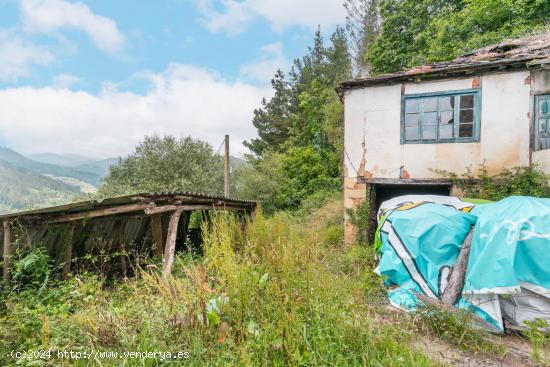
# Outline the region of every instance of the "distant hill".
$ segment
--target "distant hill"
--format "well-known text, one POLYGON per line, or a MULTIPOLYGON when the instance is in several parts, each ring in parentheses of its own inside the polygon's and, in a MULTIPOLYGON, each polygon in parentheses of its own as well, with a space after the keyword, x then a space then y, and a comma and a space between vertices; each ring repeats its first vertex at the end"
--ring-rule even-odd
POLYGON ((55 205, 71 201, 77 198, 81 193, 80 188, 48 177, 41 174, 14 165, 0 159, 0 212, 7 212, 40 207, 55 205))
POLYGON ((35 161, 54 165, 74 168, 77 171, 94 173, 100 177, 104 177, 108 172, 110 166, 117 163, 119 159, 115 158, 101 159, 71 154, 40 153, 26 156, 35 161))
POLYGON ((97 187, 101 181, 101 176, 93 172, 82 171, 75 168, 35 161, 20 154, 8 148, 0 147, 0 160, 11 164, 17 167, 26 169, 32 172, 50 175, 56 177, 68 177, 80 180, 97 187))
POLYGON ((0 147, 0 212, 7 212, 54 205, 72 201, 86 194, 95 192, 100 184, 102 179, 108 172, 110 166, 118 161, 118 159, 98 159, 75 155, 61 155, 48 153, 25 156, 11 149, 4 147, 0 147))

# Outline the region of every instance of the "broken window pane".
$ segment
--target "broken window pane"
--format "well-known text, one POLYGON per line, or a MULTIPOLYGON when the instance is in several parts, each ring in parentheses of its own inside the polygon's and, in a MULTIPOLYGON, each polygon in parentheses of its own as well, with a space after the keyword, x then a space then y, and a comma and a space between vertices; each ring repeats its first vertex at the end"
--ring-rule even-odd
POLYGON ((442 125, 446 125, 453 124, 454 122, 454 112, 452 111, 443 111, 442 113, 441 111, 440 124, 442 125))
POLYGON ((464 95, 460 96, 460 108, 462 109, 473 108, 474 106, 474 96, 472 95, 464 95))
POLYGON ((432 125, 427 126, 423 125, 422 132, 422 139, 425 140, 435 140, 436 138, 436 127, 435 125, 431 126, 432 125))
POLYGON ((473 110, 471 109, 467 109, 469 110, 460 110, 460 123, 473 123, 473 110))
POLYGON ((448 97, 441 97, 440 100, 440 110, 453 110, 455 105, 455 96, 450 96, 448 97))
POLYGON ((407 99, 405 102, 405 111, 408 113, 415 113, 420 111, 420 99, 414 98, 412 99, 407 99))
POLYGON ((439 128, 439 138, 442 139, 452 139, 453 137, 453 132, 454 126, 451 124, 447 124, 443 125, 440 125, 439 128))
POLYGON ((423 113, 422 118, 422 125, 436 125, 437 121, 437 112, 429 112, 427 113, 423 113))
POLYGON ((423 112, 432 111, 437 111, 437 97, 433 97, 435 98, 423 98, 422 101, 423 101, 422 110, 423 112))
POLYGON ((408 141, 418 140, 419 131, 418 126, 406 126, 405 129, 405 139, 408 141))
POLYGON ((459 127, 459 137, 462 138, 473 137, 473 124, 460 124, 459 127))
POLYGON ((406 115, 406 119, 405 124, 408 126, 418 126, 419 119, 419 115, 420 114, 416 113, 413 114, 410 113, 406 115))

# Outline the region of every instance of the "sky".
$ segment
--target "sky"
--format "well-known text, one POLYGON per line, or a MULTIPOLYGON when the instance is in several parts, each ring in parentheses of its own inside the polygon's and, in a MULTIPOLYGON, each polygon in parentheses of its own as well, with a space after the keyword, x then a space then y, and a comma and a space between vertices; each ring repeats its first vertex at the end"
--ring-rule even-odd
POLYGON ((76 154, 101 158, 128 155, 145 135, 158 134, 189 135, 210 142, 216 149, 225 134, 230 134, 232 154, 239 156, 247 152, 241 142, 256 136, 252 122, 253 109, 259 107, 262 97, 271 97, 270 79, 277 69, 289 70, 292 60, 305 54, 318 25, 327 36, 346 19, 341 0, 85 0, 0 0, 0 146, 7 146, 25 154, 45 153, 76 154))

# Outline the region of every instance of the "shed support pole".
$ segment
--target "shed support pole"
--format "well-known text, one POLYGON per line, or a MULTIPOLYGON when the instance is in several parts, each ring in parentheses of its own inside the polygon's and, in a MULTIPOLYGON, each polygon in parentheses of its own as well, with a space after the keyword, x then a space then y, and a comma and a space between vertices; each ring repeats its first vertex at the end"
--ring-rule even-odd
POLYGON ((9 220, 3 220, 3 277, 6 282, 9 282, 10 278, 11 254, 11 237, 10 232, 11 230, 9 220))
POLYGON ((118 236, 117 236, 119 246, 120 258, 121 271, 124 278, 128 277, 127 276, 127 265, 125 243, 124 232, 125 234, 125 224, 123 220, 120 220, 118 224, 118 236))
POLYGON ((164 254, 163 265, 163 277, 167 278, 171 273, 174 260, 176 243, 178 224, 183 210, 176 210, 171 214, 166 242, 164 254))
POLYGON ((151 222, 151 226, 152 240, 154 248, 154 255, 159 258, 162 257, 164 252, 162 227, 161 214, 154 214, 150 216, 151 222))
POLYGON ((74 232, 75 227, 74 224, 70 224, 67 231, 65 241, 65 245, 63 261, 63 265, 62 278, 66 280, 71 270, 72 252, 73 248, 74 232))

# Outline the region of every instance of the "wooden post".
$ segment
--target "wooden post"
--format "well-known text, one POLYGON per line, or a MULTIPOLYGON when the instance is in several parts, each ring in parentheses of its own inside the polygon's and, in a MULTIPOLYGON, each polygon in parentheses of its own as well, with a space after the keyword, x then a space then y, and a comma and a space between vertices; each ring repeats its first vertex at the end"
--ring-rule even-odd
POLYGON ((441 303, 448 305, 454 305, 457 301, 463 289, 471 245, 474 230, 473 226, 464 241, 459 253, 456 263, 449 277, 449 280, 441 298, 441 303))
POLYGON ((66 234, 65 243, 63 262, 62 279, 67 279, 68 276, 71 270, 72 252, 73 248, 74 232, 75 227, 74 223, 68 224, 68 230, 66 234))
POLYGON ((229 135, 225 135, 224 146, 225 144, 224 165, 224 195, 229 198, 230 192, 229 184, 230 178, 230 168, 229 147, 229 135))
POLYGON ((5 281, 9 283, 10 277, 11 255, 11 245, 10 224, 8 219, 3 221, 3 242, 4 240, 3 247, 3 276, 5 281))
POLYGON ((162 225, 161 214, 154 214, 150 216, 151 222, 151 228, 152 240, 154 248, 154 255, 157 257, 162 257, 164 250, 164 246, 162 229, 162 225))
POLYGON ((127 276, 127 262, 126 257, 125 240, 124 236, 125 230, 125 225, 124 220, 120 219, 117 225, 118 227, 118 233, 117 238, 119 246, 120 257, 121 271, 124 278, 128 277, 127 276))
POLYGON ((176 243, 177 233, 178 226, 179 220, 183 211, 181 209, 175 211, 171 214, 168 231, 165 248, 163 263, 163 277, 167 278, 166 277, 171 274, 171 272, 174 260, 176 243))

